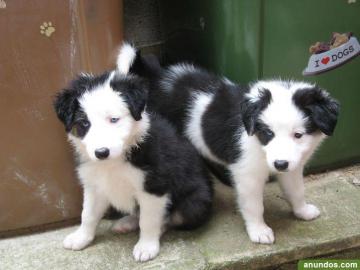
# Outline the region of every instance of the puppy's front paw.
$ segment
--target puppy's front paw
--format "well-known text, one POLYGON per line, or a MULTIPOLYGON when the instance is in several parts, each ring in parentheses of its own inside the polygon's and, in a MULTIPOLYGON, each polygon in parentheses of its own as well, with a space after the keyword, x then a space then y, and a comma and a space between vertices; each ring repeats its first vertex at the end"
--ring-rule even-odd
POLYGON ((259 225, 251 225, 247 226, 247 231, 251 241, 257 243, 266 244, 270 244, 274 243, 275 238, 274 235, 273 230, 265 224, 261 224, 259 225))
POLYGON ((144 262, 152 259, 158 255, 160 246, 159 241, 145 241, 139 240, 137 244, 135 246, 133 251, 133 255, 136 261, 144 262))
POLYGON ((70 234, 65 238, 63 242, 63 246, 65 249, 78 250, 84 249, 87 246, 91 243, 94 238, 94 236, 89 235, 79 230, 76 231, 70 234))
POLYGON ((136 216, 130 215, 122 218, 115 222, 115 223, 112 228, 112 231, 118 233, 126 233, 134 231, 138 229, 139 227, 139 220, 136 216))
POLYGON ((305 204, 304 206, 299 209, 295 210, 294 211, 295 216, 301 219, 306 220, 311 220, 315 219, 320 215, 320 211, 315 205, 311 204, 305 204))

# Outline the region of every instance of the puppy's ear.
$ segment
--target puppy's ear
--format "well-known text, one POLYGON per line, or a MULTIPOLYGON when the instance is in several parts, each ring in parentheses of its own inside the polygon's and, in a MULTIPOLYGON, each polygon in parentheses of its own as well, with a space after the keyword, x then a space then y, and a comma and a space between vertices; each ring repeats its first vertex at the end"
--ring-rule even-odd
POLYGON ((255 115, 256 109, 256 105, 251 103, 250 101, 247 101, 245 105, 246 109, 245 108, 245 112, 243 115, 243 121, 245 129, 246 130, 248 135, 251 136, 254 134, 255 130, 255 126, 257 118, 258 115, 255 115))
POLYGON ((257 94, 255 97, 250 95, 247 95, 244 105, 243 121, 245 129, 247 132, 249 136, 250 136, 254 135, 255 131, 256 123, 262 111, 268 106, 271 101, 272 98, 271 93, 268 89, 259 89, 257 94))
POLYGON ((74 115, 78 108, 79 107, 78 98, 83 92, 91 86, 92 81, 94 77, 90 74, 82 73, 74 80, 70 83, 69 87, 60 91, 56 96, 54 102, 54 108, 59 120, 61 120, 65 126, 67 132, 71 131, 74 115))
POLYGON ((133 118, 137 121, 141 120, 141 115, 144 110, 147 99, 148 91, 148 83, 146 80, 136 76, 132 76, 124 77, 122 75, 116 74, 110 83, 111 88, 119 93, 126 103, 131 114, 133 118))
POLYGON ((124 93, 125 98, 129 108, 131 114, 133 118, 137 121, 141 120, 142 118, 141 114, 144 111, 147 97, 147 92, 146 88, 141 88, 143 89, 135 89, 132 91, 126 91, 126 93, 124 93))
POLYGON ((56 113, 59 120, 63 122, 64 125, 67 132, 71 131, 72 124, 74 117, 74 115, 78 107, 77 95, 75 90, 70 89, 64 89, 56 95, 54 102, 54 108, 56 113))
POLYGON ((310 117, 310 119, 321 132, 328 136, 332 135, 336 126, 340 107, 338 102, 329 95, 326 91, 316 86, 312 88, 301 89, 297 90, 293 97, 294 102, 298 107, 304 111, 306 115, 310 117))

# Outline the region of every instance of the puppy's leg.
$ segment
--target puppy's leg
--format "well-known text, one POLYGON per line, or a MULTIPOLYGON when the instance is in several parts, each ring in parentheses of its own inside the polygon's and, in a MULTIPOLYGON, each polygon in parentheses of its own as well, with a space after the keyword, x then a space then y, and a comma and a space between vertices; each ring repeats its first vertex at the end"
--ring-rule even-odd
POLYGON ((311 220, 317 218, 320 214, 320 210, 316 206, 311 204, 307 204, 305 200, 304 189, 304 184, 303 180, 302 167, 294 171, 282 174, 279 175, 278 179, 282 190, 286 198, 292 207, 295 216, 301 219, 306 220, 311 220))
POLYGON ((244 219, 248 235, 253 242, 265 244, 272 244, 274 241, 274 234, 272 230, 265 222, 263 216, 264 211, 263 200, 263 195, 265 183, 268 175, 266 171, 258 170, 246 170, 246 168, 236 169, 232 169, 235 185, 238 197, 238 205, 244 219))
POLYGON ((140 218, 139 222, 140 230, 140 238, 135 246, 133 251, 133 255, 136 261, 144 262, 154 258, 159 253, 160 243, 160 238, 164 221, 168 200, 167 196, 158 197, 150 194, 144 193, 138 198, 138 202, 140 206, 140 218))
POLYGON ((95 235, 95 231, 97 226, 99 222, 106 210, 109 205, 107 201, 104 197, 99 194, 92 188, 84 186, 84 197, 83 208, 81 218, 81 224, 79 228, 74 232, 70 234, 64 239, 63 244, 64 248, 69 249, 76 250, 80 250, 84 248, 90 244, 93 240, 95 235))
POLYGON ((126 216, 125 216, 116 221, 112 228, 112 231, 119 233, 126 233, 134 231, 138 229, 139 227, 139 220, 138 216, 134 215, 128 215, 126 216))

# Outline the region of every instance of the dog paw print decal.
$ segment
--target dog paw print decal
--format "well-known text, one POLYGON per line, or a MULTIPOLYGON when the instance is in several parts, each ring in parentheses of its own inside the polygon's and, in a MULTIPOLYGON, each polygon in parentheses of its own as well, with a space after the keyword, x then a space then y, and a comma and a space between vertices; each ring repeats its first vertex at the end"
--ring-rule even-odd
POLYGON ((332 38, 330 42, 317 42, 309 47, 309 52, 312 54, 308 62, 308 65, 305 69, 302 74, 306 76, 319 74, 333 69, 338 67, 346 63, 360 54, 360 46, 358 41, 353 35, 353 33, 339 33, 333 32, 332 38))
POLYGON ((52 24, 52 22, 43 22, 43 23, 40 27, 40 32, 41 34, 46 36, 49 37, 54 33, 56 29, 55 28, 52 24))

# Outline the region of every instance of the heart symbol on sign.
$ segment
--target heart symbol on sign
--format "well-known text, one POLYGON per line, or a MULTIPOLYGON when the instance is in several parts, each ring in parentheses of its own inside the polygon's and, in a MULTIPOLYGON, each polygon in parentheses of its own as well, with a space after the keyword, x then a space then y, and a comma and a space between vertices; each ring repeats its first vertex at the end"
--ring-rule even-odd
POLYGON ((330 57, 324 57, 321 61, 321 63, 325 65, 330 61, 330 57))

